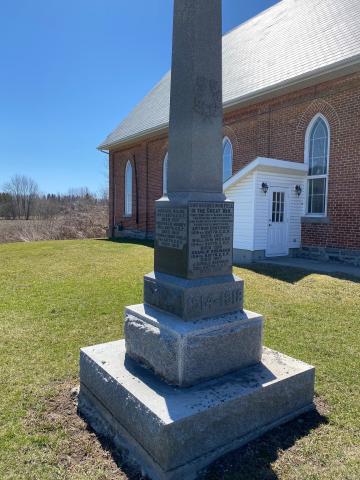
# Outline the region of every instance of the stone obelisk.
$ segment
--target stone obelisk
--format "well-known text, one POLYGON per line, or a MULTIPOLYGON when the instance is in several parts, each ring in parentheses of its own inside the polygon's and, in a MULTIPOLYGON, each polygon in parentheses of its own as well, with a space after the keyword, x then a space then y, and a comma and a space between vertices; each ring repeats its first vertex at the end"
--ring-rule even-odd
POLYGON ((221 0, 174 0, 174 15, 172 69, 169 136, 168 195, 156 201, 155 271, 144 278, 144 305, 127 308, 126 314, 125 335, 127 354, 150 369, 168 383, 184 387, 260 362, 262 349, 262 317, 257 315, 245 320, 243 310, 243 281, 232 274, 233 216, 234 204, 225 199, 222 186, 222 65, 221 0), (154 318, 159 319, 159 310, 161 315, 159 335, 153 335, 154 318), (217 335, 203 333, 211 325, 216 327, 217 335))
POLYGON ((95 430, 108 437, 118 448, 127 453, 152 480, 190 480, 196 477, 198 471, 223 454, 313 407, 314 368, 262 346, 263 317, 243 309, 243 281, 232 274, 233 204, 225 199, 222 189, 222 123, 221 0, 174 0, 174 24, 169 139, 168 194, 156 202, 156 230, 154 271, 144 277, 144 303, 127 307, 125 314, 125 340, 81 349, 79 410, 95 430))
POLYGON ((221 1, 217 0, 179 1, 175 0, 174 9, 173 44, 169 133, 169 154, 171 158, 168 169, 168 192, 171 199, 183 201, 192 200, 223 200, 222 175, 222 125, 223 121, 222 100, 222 38, 221 1))
POLYGON ((173 45, 169 135, 168 198, 157 202, 156 242, 155 247, 155 271, 190 279, 231 274, 232 264, 232 220, 233 204, 225 204, 222 184, 222 63, 221 0, 176 1, 174 5, 173 45), (216 222, 213 229, 211 222, 216 222))

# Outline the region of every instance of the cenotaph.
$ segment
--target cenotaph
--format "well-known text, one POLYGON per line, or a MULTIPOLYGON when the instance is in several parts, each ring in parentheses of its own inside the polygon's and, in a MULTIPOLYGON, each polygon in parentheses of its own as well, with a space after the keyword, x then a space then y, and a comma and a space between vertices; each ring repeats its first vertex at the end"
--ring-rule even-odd
POLYGON ((125 313, 125 339, 81 349, 79 410, 96 432, 105 436, 132 460, 153 480, 189 480, 218 457, 244 444, 269 430, 313 408, 314 384, 314 367, 262 346, 263 317, 243 309, 243 281, 232 273, 232 253, 234 205, 224 197, 222 186, 222 60, 221 0, 174 0, 173 46, 169 138, 168 194, 156 202, 155 272, 144 276, 144 303, 127 307, 125 313))

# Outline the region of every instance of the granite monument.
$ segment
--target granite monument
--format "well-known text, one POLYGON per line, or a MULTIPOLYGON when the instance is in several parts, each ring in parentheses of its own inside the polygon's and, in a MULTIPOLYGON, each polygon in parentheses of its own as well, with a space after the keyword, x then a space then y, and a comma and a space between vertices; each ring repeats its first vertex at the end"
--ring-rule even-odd
POLYGON ((79 411, 96 431, 106 436, 131 459, 153 480, 179 480, 196 478, 199 471, 221 455, 312 408, 314 391, 314 368, 301 362, 262 346, 263 317, 243 309, 244 282, 232 273, 232 252, 234 205, 224 197, 222 186, 222 55, 221 0, 174 0, 173 48, 169 136, 168 194, 156 202, 156 230, 154 271, 144 277, 144 303, 127 307, 125 313, 125 340, 81 349, 79 411))

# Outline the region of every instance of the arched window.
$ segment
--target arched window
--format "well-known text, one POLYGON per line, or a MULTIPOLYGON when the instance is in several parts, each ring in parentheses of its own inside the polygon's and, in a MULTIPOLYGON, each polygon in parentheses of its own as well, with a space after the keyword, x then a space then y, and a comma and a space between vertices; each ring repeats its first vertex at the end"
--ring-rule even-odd
POLYGON ((132 166, 130 161, 128 161, 126 165, 125 172, 125 215, 127 216, 131 216, 132 214, 132 166))
POLYGON ((165 195, 167 194, 167 190, 168 172, 168 153, 166 153, 163 163, 163 195, 165 195))
POLYGON ((233 150, 231 142, 228 137, 225 137, 223 141, 223 182, 224 182, 229 179, 232 175, 233 154, 233 150))
POLYGON ((330 136, 330 129, 326 118, 318 113, 309 124, 306 136, 305 161, 308 165, 307 194, 307 215, 322 216, 326 215, 327 207, 328 175, 330 136))

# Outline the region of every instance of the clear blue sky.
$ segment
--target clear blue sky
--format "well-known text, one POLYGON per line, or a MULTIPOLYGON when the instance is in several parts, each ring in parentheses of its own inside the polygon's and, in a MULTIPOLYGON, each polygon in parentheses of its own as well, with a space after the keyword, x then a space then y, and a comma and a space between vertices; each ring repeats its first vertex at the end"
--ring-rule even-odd
MULTIPOLYGON (((0 188, 14 173, 23 173, 35 179, 43 192, 65 192, 70 188, 85 186, 96 192, 105 182, 105 155, 97 151, 96 147, 104 138, 141 99, 170 67, 171 56, 172 0, 1 0, 0 19, 0 188)), ((224 33, 273 4, 278 0, 223 0, 223 27, 224 33)))

